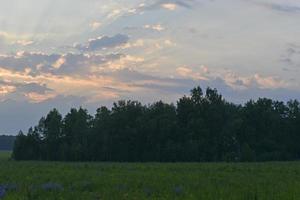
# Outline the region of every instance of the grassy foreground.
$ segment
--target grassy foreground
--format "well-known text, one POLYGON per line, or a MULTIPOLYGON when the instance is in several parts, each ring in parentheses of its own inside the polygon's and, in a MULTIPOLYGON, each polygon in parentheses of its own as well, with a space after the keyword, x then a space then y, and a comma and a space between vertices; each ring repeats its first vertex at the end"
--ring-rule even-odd
POLYGON ((10 159, 12 152, 10 151, 1 151, 0 149, 0 161, 6 161, 10 159))
POLYGON ((0 188, 6 188, 6 193, 3 199, 11 200, 28 199, 32 200, 37 199, 45 200, 46 199, 89 199, 93 200, 102 199, 191 199, 219 200, 264 199, 300 199, 300 163, 296 162, 284 163, 259 163, 247 164, 205 163, 201 164, 191 163, 160 164, 156 163, 139 164, 117 163, 71 163, 49 162, 17 162, 8 160, 9 153, 3 151, 0 155, 0 188))

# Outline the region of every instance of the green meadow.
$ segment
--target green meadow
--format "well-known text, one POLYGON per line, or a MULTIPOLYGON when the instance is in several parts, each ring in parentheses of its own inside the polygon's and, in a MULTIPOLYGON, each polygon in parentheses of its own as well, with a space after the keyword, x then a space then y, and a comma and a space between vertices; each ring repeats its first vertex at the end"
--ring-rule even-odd
POLYGON ((266 199, 264 200, 275 199, 300 199, 300 163, 296 162, 249 163, 150 163, 77 163, 55 162, 20 162, 9 160, 9 152, 1 152, 0 171, 0 187, 5 187, 6 189, 3 199, 8 200, 31 200, 38 199, 42 200, 51 199, 89 199, 93 200, 108 199, 174 199, 233 200, 251 199, 255 200, 266 199))
POLYGON ((0 161, 6 161, 10 159, 12 152, 10 151, 0 151, 0 161))

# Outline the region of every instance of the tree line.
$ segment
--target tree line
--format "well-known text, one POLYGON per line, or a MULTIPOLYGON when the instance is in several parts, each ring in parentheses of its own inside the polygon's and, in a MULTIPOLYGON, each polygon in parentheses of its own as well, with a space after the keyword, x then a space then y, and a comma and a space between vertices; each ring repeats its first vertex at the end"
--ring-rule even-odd
POLYGON ((204 92, 199 86, 191 90, 190 96, 185 96, 179 99, 176 104, 169 104, 159 101, 152 104, 144 105, 137 101, 119 101, 113 104, 112 108, 100 107, 94 116, 90 115, 86 109, 81 108, 77 109, 73 108, 63 117, 56 108, 51 110, 46 117, 42 117, 36 126, 29 129, 27 135, 20 132, 16 139, 13 152, 13 158, 17 160, 85 161, 147 162, 151 161, 164 162, 200 162, 235 161, 239 162, 250 161, 298 160, 300 156, 300 108, 298 100, 292 100, 286 103, 265 98, 261 98, 255 101, 251 100, 241 106, 226 101, 216 89, 207 88, 204 92))

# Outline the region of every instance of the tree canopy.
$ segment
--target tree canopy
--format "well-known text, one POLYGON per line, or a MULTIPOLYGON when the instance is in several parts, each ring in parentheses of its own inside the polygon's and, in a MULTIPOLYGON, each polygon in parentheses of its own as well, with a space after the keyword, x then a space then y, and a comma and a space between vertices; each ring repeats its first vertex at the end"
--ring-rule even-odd
POLYGON ((147 105, 143 105, 137 101, 121 101, 114 103, 112 108, 100 107, 96 112, 95 116, 91 116, 86 109, 81 108, 77 109, 73 108, 64 118, 56 109, 51 110, 46 117, 42 117, 37 126, 30 128, 27 134, 20 132, 15 141, 13 156, 16 160, 46 160, 69 161, 102 161, 143 162, 153 161, 164 162, 189 162, 244 161, 298 160, 300 156, 300 105, 297 100, 292 100, 286 103, 265 98, 261 98, 256 101, 251 100, 243 105, 237 105, 226 101, 216 89, 207 88, 204 92, 199 86, 191 90, 190 96, 185 96, 179 99, 176 104, 168 104, 161 101, 147 105))

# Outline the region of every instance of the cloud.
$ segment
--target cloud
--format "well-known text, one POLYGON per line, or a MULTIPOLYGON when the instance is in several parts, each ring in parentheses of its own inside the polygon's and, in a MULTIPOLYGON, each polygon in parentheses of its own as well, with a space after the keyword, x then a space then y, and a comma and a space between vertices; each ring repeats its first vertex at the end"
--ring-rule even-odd
POLYGON ((189 9, 192 9, 198 2, 199 4, 199 0, 158 0, 153 4, 148 7, 153 8, 162 8, 173 11, 177 9, 175 8, 181 7, 189 9))
POLYGON ((52 66, 56 69, 62 68, 61 67, 62 65, 66 63, 66 59, 64 57, 60 57, 52 66))
POLYGON ((14 43, 18 45, 25 46, 31 45, 35 42, 31 40, 18 40, 14 43))
POLYGON ((184 72, 183 76, 179 75, 179 77, 168 77, 148 75, 131 69, 125 69, 114 71, 107 75, 130 86, 129 88, 136 88, 133 90, 126 91, 125 94, 121 94, 120 97, 136 98, 145 102, 155 101, 161 99, 170 102, 172 102, 183 95, 189 93, 190 89, 198 85, 199 85, 203 88, 210 87, 217 88, 227 99, 236 103, 243 103, 251 99, 256 99, 260 97, 267 97, 285 101, 292 99, 299 98, 300 96, 295 90, 286 88, 286 82, 275 77, 267 76, 256 74, 246 77, 235 75, 235 79, 226 77, 221 75, 209 75, 210 73, 207 67, 201 66, 198 71, 206 75, 205 80, 200 77, 191 78, 192 73, 196 73, 196 72, 186 67, 179 68, 179 73, 184 72), (239 83, 244 88, 238 88, 239 83))
POLYGON ((284 53, 281 55, 280 62, 284 64, 285 65, 284 69, 288 70, 287 71, 291 70, 295 71, 296 69, 297 71, 300 66, 300 45, 291 43, 288 43, 284 53))
POLYGON ((120 9, 115 9, 111 11, 107 16, 108 19, 113 18, 121 14, 122 12, 122 10, 120 9))
POLYGON ((97 21, 93 21, 95 22, 90 23, 90 25, 89 25, 93 31, 101 27, 102 25, 102 23, 97 21))
POLYGON ((6 95, 15 91, 15 86, 13 86, 9 84, 5 84, 0 82, 0 99, 4 97, 6 95))
POLYGON ((177 8, 177 4, 173 3, 165 3, 161 4, 161 7, 166 9, 169 10, 173 11, 174 10, 177 8))
POLYGON ((95 39, 90 39, 87 45, 86 46, 80 45, 76 45, 75 47, 80 50, 87 51, 97 51, 102 50, 108 48, 112 48, 120 46, 125 44, 129 41, 129 37, 126 35, 120 34, 118 34, 112 37, 106 36, 99 37, 95 39))
POLYGON ((89 97, 89 101, 95 101, 99 99, 110 99, 120 97, 117 93, 106 88, 118 88, 120 91, 124 89, 129 91, 131 90, 127 84, 114 79, 113 77, 105 75, 105 72, 119 70, 129 66, 133 66, 144 61, 142 57, 118 54, 110 54, 106 55, 96 54, 61 54, 49 55, 41 53, 34 53, 20 52, 14 55, 0 56, 0 80, 3 80, 0 85, 0 96, 2 101, 8 99, 18 99, 39 102, 52 98, 58 95, 81 95, 85 97, 89 97))
POLYGON ((205 66, 201 66, 198 71, 195 71, 188 67, 184 66, 182 67, 178 67, 176 70, 177 74, 181 77, 194 79, 195 80, 207 80, 209 79, 205 76, 208 74, 208 68, 205 66))
POLYGON ((234 89, 247 90, 250 88, 269 89, 280 89, 289 88, 292 84, 275 76, 263 76, 257 73, 253 75, 249 76, 240 76, 235 73, 231 71, 229 71, 224 74, 220 75, 216 77, 223 79, 226 84, 234 89))
POLYGON ((264 77, 258 74, 256 74, 253 76, 253 80, 257 83, 259 87, 264 88, 286 88, 288 85, 289 84, 277 77, 267 76, 269 77, 264 77))
POLYGON ((264 97, 282 101, 287 101, 293 99, 300 99, 300 94, 296 90, 285 88, 275 88, 261 87, 258 85, 254 84, 250 87, 247 87, 243 89, 238 89, 235 87, 230 86, 226 80, 220 77, 216 77, 208 81, 203 81, 199 84, 204 88, 208 86, 210 87, 217 88, 218 90, 228 101, 236 103, 245 103, 245 102, 250 100, 251 99, 256 100, 256 99, 264 97))
POLYGON ((67 53, 69 54, 61 55, 55 62, 55 63, 51 65, 55 68, 47 71, 57 75, 61 74, 80 75, 88 74, 95 67, 100 66, 105 63, 114 61, 115 60, 119 60, 122 55, 120 54, 110 54, 106 55, 96 54, 75 54, 67 53))
POLYGON ((285 13, 295 14, 299 14, 300 12, 300 4, 299 4, 295 1, 276 1, 272 2, 264 0, 260 1, 254 0, 249 1, 252 2, 256 4, 264 7, 274 11, 285 13))
POLYGON ((136 41, 130 42, 127 43, 117 48, 122 49, 126 49, 133 48, 144 47, 145 43, 145 40, 143 39, 137 39, 136 41))
POLYGON ((4 55, 0 56, 0 67, 8 69, 10 69, 18 71, 23 71, 28 68, 33 71, 37 71, 38 66, 41 65, 48 68, 52 68, 51 64, 55 62, 60 58, 60 54, 52 54, 50 55, 39 52, 17 52, 16 54, 8 55, 4 55))
POLYGON ((178 8, 182 8, 191 9, 198 5, 202 0, 155 0, 148 3, 142 3, 135 7, 130 9, 128 13, 135 14, 141 14, 145 11, 149 11, 159 9, 165 9, 170 11, 174 11, 178 9, 178 8))
POLYGON ((1 31, 0 32, 0 38, 2 38, 2 40, 12 40, 16 39, 16 36, 7 32, 1 31))
POLYGON ((121 96, 118 91, 133 91, 137 88, 132 87, 127 83, 121 80, 116 79, 113 75, 115 71, 119 71, 124 67, 123 65, 130 63, 141 62, 143 59, 130 56, 125 56, 120 59, 120 63, 112 63, 108 66, 103 66, 99 68, 95 68, 93 72, 82 74, 68 74, 64 75, 60 74, 59 75, 41 72, 40 74, 33 75, 26 71, 20 72, 0 68, 0 80, 6 80, 4 84, 1 85, 1 92, 2 100, 13 99, 17 100, 19 99, 23 100, 26 99, 30 101, 41 102, 59 95, 74 95, 86 97, 90 102, 108 99, 116 99, 121 96), (19 83, 31 83, 27 85, 19 83), (109 89, 114 87, 114 90, 109 89))
POLYGON ((41 85, 37 83, 27 83, 25 84, 17 84, 17 89, 16 91, 20 92, 29 93, 33 93, 44 94, 49 91, 53 91, 52 90, 48 88, 45 84, 41 85))
POLYGON ((1 32, 0 30, 0 50, 4 50, 9 46, 9 42, 7 36, 8 38, 8 34, 5 32, 1 32))
POLYGON ((126 68, 134 67, 138 64, 140 64, 145 61, 143 57, 132 56, 130 55, 124 55, 119 58, 121 59, 115 59, 117 60, 110 61, 100 66, 100 68, 97 68, 101 71, 112 70, 118 70, 126 68))
POLYGON ((274 4, 269 4, 270 8, 277 11, 291 13, 300 13, 300 7, 298 6, 289 5, 283 4, 278 4, 272 3, 274 4))
POLYGON ((249 90, 255 87, 257 90, 266 89, 282 89, 292 87, 290 83, 275 76, 264 76, 258 73, 248 76, 241 76, 235 73, 229 71, 225 72, 211 71, 205 66, 194 67, 184 66, 177 67, 175 71, 177 78, 169 78, 162 75, 159 77, 147 75, 147 70, 140 66, 144 66, 145 58, 140 56, 117 54, 110 54, 106 55, 98 54, 51 54, 20 52, 14 55, 0 56, 0 79, 12 84, 2 84, 0 89, 3 99, 11 98, 16 99, 26 99, 37 102, 44 101, 59 95, 76 95, 88 98, 90 102, 94 102, 104 100, 121 98, 125 95, 137 95, 147 91, 161 94, 169 89, 170 96, 176 95, 176 88, 187 88, 186 82, 196 83, 201 82, 208 83, 213 80, 221 80, 227 86, 235 90, 249 90), (15 83, 26 83, 31 85, 20 86, 15 83), (139 71, 145 71, 143 74, 139 71))
POLYGON ((13 79, 8 81, 3 80, 1 81, 0 79, 0 102, 9 99, 13 99, 17 101, 23 100, 27 100, 31 102, 38 102, 46 100, 55 96, 52 89, 50 89, 45 85, 47 84, 41 84, 33 82, 17 82, 13 79))
POLYGON ((29 35, 25 35, 10 33, 2 31, 0 31, 0 49, 2 45, 3 46, 7 47, 7 48, 12 46, 17 47, 22 46, 20 47, 25 47, 31 45, 35 43, 33 40, 31 40, 29 35))
POLYGON ((157 31, 161 32, 161 31, 165 30, 165 26, 164 28, 161 24, 151 25, 147 24, 146 26, 145 24, 143 28, 146 29, 148 29, 157 31))
POLYGON ((148 40, 147 44, 147 48, 144 49, 144 50, 147 54, 151 54, 157 52, 157 50, 169 49, 170 47, 174 47, 178 45, 173 41, 169 39, 165 39, 161 38, 163 39, 152 40, 148 40))
POLYGON ((105 63, 120 59, 121 54, 110 54, 106 55, 98 54, 75 54, 71 53, 65 54, 47 54, 39 52, 19 52, 12 55, 4 55, 0 56, 0 67, 7 69, 16 71, 25 72, 26 71, 32 75, 37 75, 41 73, 64 74, 80 74, 89 72, 92 67, 98 66, 105 63))

